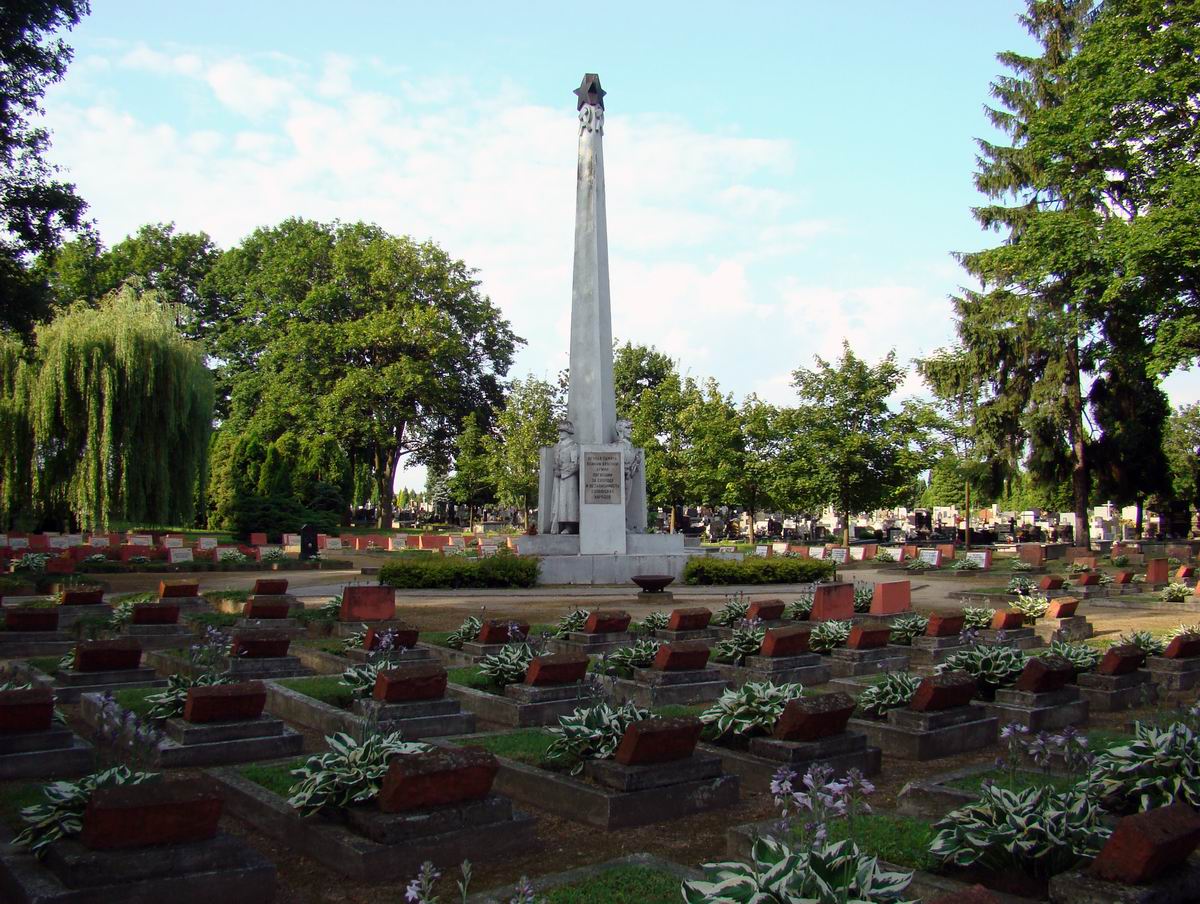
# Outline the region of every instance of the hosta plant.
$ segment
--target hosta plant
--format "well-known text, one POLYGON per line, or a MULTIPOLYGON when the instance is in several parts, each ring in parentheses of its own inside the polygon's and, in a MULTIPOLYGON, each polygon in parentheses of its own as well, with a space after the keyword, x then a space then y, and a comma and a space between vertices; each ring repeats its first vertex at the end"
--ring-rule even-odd
POLYGON ((44 571, 51 555, 44 553, 37 553, 31 552, 22 554, 20 558, 15 561, 12 566, 12 570, 17 573, 39 573, 44 571))
POLYGON ((634 668, 643 669, 650 667, 661 645, 659 641, 651 639, 641 639, 626 647, 619 648, 607 654, 601 662, 598 669, 607 674, 627 678, 632 677, 634 668))
POLYGON ((1030 563, 1017 559, 1012 559, 1010 562, 1010 570, 1014 572, 1028 572, 1032 571, 1034 566, 1030 563))
POLYGON ((880 682, 867 686, 859 695, 857 699, 858 706, 863 712, 876 716, 881 716, 891 709, 907 706, 912 699, 922 680, 920 677, 904 672, 889 673, 880 682))
POLYGON ((1165 644, 1148 631, 1142 630, 1137 630, 1120 635, 1116 645, 1133 645, 1147 655, 1161 655, 1165 649, 1165 644))
POLYGON ((561 617, 554 631, 554 636, 560 638, 566 637, 569 633, 582 631, 586 623, 590 613, 586 610, 578 609, 578 608, 561 617))
MULTIPOLYGON (((0 691, 30 690, 34 689, 34 685, 31 681, 23 680, 14 677, 10 677, 9 673, 0 673, 0 691)), ((56 724, 67 726, 66 718, 56 706, 53 710, 52 721, 56 724)))
POLYGON ((856 583, 854 586, 854 611, 857 613, 865 613, 869 611, 874 597, 874 587, 870 584, 862 584, 856 583))
POLYGON ((1087 573, 1091 570, 1089 566, 1080 562, 1072 562, 1067 565, 1065 569, 1065 573, 1072 575, 1079 575, 1087 573))
POLYGON ((905 563, 902 567, 907 571, 919 573, 934 567, 931 564, 920 558, 914 558, 905 563))
POLYGON ((1200 636, 1200 624, 1181 624, 1170 630, 1166 635, 1164 639, 1168 642, 1178 636, 1191 635, 1195 635, 1200 636))
POLYGON ((810 649, 819 653, 826 653, 835 648, 844 646, 848 641, 852 625, 851 621, 828 620, 816 623, 810 634, 809 641, 810 649))
POLYGON ((1183 583, 1177 582, 1172 582, 1161 591, 1161 599, 1165 602, 1183 602, 1187 600, 1192 593, 1192 589, 1183 583))
POLYGON ((911 645, 915 638, 924 634, 927 629, 929 618, 914 612, 909 612, 896 617, 891 624, 890 643, 901 645, 911 645))
POLYGON ((774 684, 768 681, 760 682, 747 682, 740 687, 726 690, 719 699, 700 715, 700 721, 706 726, 704 734, 710 738, 745 737, 756 734, 766 734, 771 732, 789 700, 800 698, 804 688, 797 683, 774 684))
POLYGON ((969 629, 989 629, 995 613, 993 609, 985 607, 972 607, 968 606, 963 608, 962 613, 964 617, 964 628, 969 629))
POLYGON ((637 706, 631 701, 616 707, 601 703, 575 710, 571 715, 559 717, 559 725, 548 730, 555 738, 544 754, 543 762, 550 767, 568 771, 574 775, 582 771, 585 761, 589 759, 607 759, 613 756, 630 724, 650 717, 650 711, 637 706))
POLYGON ((107 556, 102 553, 97 553, 86 556, 83 560, 83 564, 105 564, 108 560, 107 556))
POLYGON ((745 619, 749 610, 749 602, 741 593, 728 597, 726 602, 718 612, 714 614, 711 620, 711 624, 719 626, 731 626, 745 619))
POLYGON ((876 553, 872 560, 878 563, 894 563, 896 560, 895 556, 889 551, 881 548, 876 553))
POLYGON ((188 691, 194 687, 204 687, 233 683, 235 679, 228 675, 219 675, 204 673, 193 678, 180 674, 172 674, 168 676, 166 688, 161 692, 147 696, 144 701, 151 705, 145 716, 151 720, 163 720, 183 715, 188 691))
POLYGON ((715 662, 728 663, 740 665, 746 656, 758 654, 767 629, 749 626, 734 628, 732 637, 717 642, 712 649, 711 659, 715 662))
POLYGON ((1100 651, 1084 643, 1064 641, 1053 641, 1049 648, 1049 653, 1065 659, 1078 672, 1087 672, 1095 668, 1101 658, 1100 651))
POLYGON ((970 571, 979 570, 980 566, 976 560, 963 557, 955 560, 951 566, 951 570, 962 571, 970 571))
POLYGON ((283 549, 276 547, 267 550, 260 555, 260 561, 265 562, 279 562, 285 560, 286 555, 283 549))
POLYGON ((480 672, 495 686, 502 687, 522 681, 534 656, 532 648, 526 643, 507 644, 498 653, 484 657, 479 664, 480 672))
POLYGON ((1112 557, 1111 562, 1113 566, 1120 567, 1128 566, 1130 562, 1129 556, 1123 554, 1112 557))
POLYGON ((363 649, 365 644, 365 637, 368 630, 368 625, 362 624, 362 630, 349 634, 342 639, 342 647, 343 651, 348 651, 354 649, 363 649))
POLYGON ((245 564, 250 560, 245 554, 239 551, 230 550, 220 553, 219 563, 236 564, 245 564))
POLYGON ((1027 657, 1023 652, 1012 647, 1000 645, 975 645, 970 648, 953 653, 944 660, 935 670, 939 673, 950 671, 964 671, 971 675, 982 687, 992 689, 1009 686, 1015 682, 1024 668, 1027 657))
POLYGON ((1033 592, 1037 589, 1037 583, 1029 577, 1020 576, 1016 576, 1010 579, 1007 589, 1009 593, 1024 594, 1029 594, 1033 592))
POLYGON ((1097 797, 1112 808, 1121 810, 1133 807, 1142 811, 1181 801, 1193 807, 1200 807, 1200 735, 1180 721, 1163 728, 1141 723, 1136 724, 1133 739, 1127 744, 1110 748, 1096 757, 1089 775, 1089 785, 1097 797))
POLYGON ((1036 620, 1044 617, 1049 607, 1049 601, 1045 596, 1038 594, 1020 594, 1012 604, 1011 608, 1019 612, 1028 620, 1036 620))
POLYGON ((1112 832, 1105 824, 1103 810, 1077 789, 1058 793, 1048 786, 1039 786, 1017 791, 1006 790, 993 783, 985 783, 976 802, 951 812, 935 825, 937 833, 930 847, 930 853, 946 862, 962 867, 978 866, 995 870, 1016 870, 1037 876, 1046 877, 1064 871, 1097 854, 1112 832))
POLYGON ((48 846, 59 839, 72 837, 82 832, 82 816, 93 794, 98 788, 138 784, 157 778, 156 774, 132 771, 123 764, 85 776, 74 782, 58 781, 42 787, 46 802, 23 808, 19 813, 26 825, 13 841, 16 845, 29 848, 34 855, 41 857, 48 846))
POLYGON ((790 603, 785 608, 784 617, 788 619, 797 620, 809 620, 814 603, 814 596, 811 594, 806 594, 799 597, 790 603))
POLYGON ((58 671, 68 671, 74 669, 76 660, 76 650, 73 648, 60 657, 57 666, 58 671))
POLYGON ((901 904, 913 875, 907 872, 890 872, 881 868, 877 859, 863 853, 849 840, 819 844, 803 850, 795 850, 773 837, 763 836, 756 839, 752 848, 750 862, 725 862, 703 864, 704 880, 684 881, 681 890, 685 904, 863 904, 901 904))
POLYGON ((380 661, 374 661, 350 667, 343 671, 340 683, 349 687, 355 697, 364 698, 370 697, 374 689, 379 672, 395 667, 385 659, 380 661))
POLYGON ((399 732, 389 734, 371 734, 361 742, 341 732, 325 738, 330 749, 328 753, 310 757, 305 764, 291 773, 297 780, 290 789, 288 803, 306 817, 327 807, 345 807, 373 799, 378 793, 390 761, 394 756, 418 753, 429 749, 426 744, 404 742, 399 732))
POLYGON ((643 628, 647 631, 654 631, 666 629, 669 623, 670 617, 668 613, 659 611, 655 611, 646 615, 642 621, 643 628))
POLYGON ((446 646, 455 649, 461 649, 464 643, 475 641, 482 628, 482 619, 471 616, 463 621, 459 628, 449 634, 446 639, 446 646))

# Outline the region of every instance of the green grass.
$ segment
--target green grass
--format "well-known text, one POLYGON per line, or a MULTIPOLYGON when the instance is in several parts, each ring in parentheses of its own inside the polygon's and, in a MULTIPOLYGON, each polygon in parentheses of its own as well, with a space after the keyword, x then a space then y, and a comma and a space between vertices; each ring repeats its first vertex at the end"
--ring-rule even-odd
POLYGON ((647 867, 635 866, 622 866, 609 869, 592 877, 573 884, 561 886, 537 896, 539 901, 544 901, 548 904, 673 904, 680 900, 681 881, 671 874, 647 867))
POLYGON ((155 688, 138 688, 118 691, 113 695, 117 704, 132 711, 140 717, 144 717, 153 706, 145 700, 149 696, 164 692, 162 687, 155 688))
POLYGON ((157 602, 159 598, 157 593, 149 592, 140 592, 136 593, 127 593, 112 597, 110 601, 113 606, 126 602, 137 603, 152 603, 157 602))
POLYGON ((453 742, 463 746, 482 747, 497 756, 536 766, 555 738, 543 729, 532 728, 468 739, 457 739, 453 742))
POLYGON ((24 823, 20 816, 20 809, 44 802, 43 785, 36 783, 20 783, 7 785, 0 787, 0 820, 15 830, 23 828, 24 823))
POLYGON ((698 716, 704 712, 709 708, 710 704, 695 704, 693 705, 669 705, 658 707, 652 709, 653 715, 662 718, 681 718, 698 716))
POLYGON ((60 656, 49 656, 47 657, 37 657, 28 660, 29 664, 35 668, 49 675, 57 673, 60 656))
MULTIPOLYGON (((919 819, 887 814, 871 814, 856 817, 854 825, 856 842, 861 849, 890 863, 911 869, 932 870, 939 864, 928 852, 935 834, 931 824, 919 819)), ((840 819, 828 824, 829 841, 839 841, 848 837, 849 826, 846 820, 840 819)))
POLYGON ((302 646, 308 649, 317 650, 336 655, 342 655, 344 652, 342 639, 338 638, 329 637, 327 638, 312 638, 295 641, 295 645, 302 646))
POLYGON ((349 687, 341 683, 341 676, 331 675, 286 679, 278 681, 280 685, 296 691, 304 695, 339 708, 345 709, 350 707, 354 699, 354 695, 349 687))
POLYGON ((502 688, 491 683, 483 674, 478 666, 471 666, 447 670, 448 680, 451 683, 486 692, 498 694, 504 693, 502 688))
POLYGON ((419 637, 420 642, 427 644, 445 647, 447 646, 446 640, 453 631, 446 631, 428 632, 422 631, 419 637))
POLYGON ((991 781, 1004 790, 1019 791, 1037 787, 1049 786, 1056 791, 1063 791, 1073 786, 1080 778, 1075 775, 1052 775, 1038 772, 1018 771, 1011 778, 1007 770, 995 769, 986 772, 958 779, 947 784, 950 788, 978 793, 985 781, 991 781))
POLYGON ((241 617, 241 614, 233 613, 204 612, 185 616, 187 623, 220 628, 234 626, 241 617))
POLYGON ((211 603, 216 603, 220 601, 239 602, 244 602, 248 599, 250 594, 248 591, 228 590, 213 590, 202 593, 202 597, 211 603))
POLYGON ((284 763, 272 764, 250 764, 236 768, 239 774, 251 781, 282 797, 288 797, 290 788, 297 781, 290 773, 304 764, 308 758, 301 757, 284 763))

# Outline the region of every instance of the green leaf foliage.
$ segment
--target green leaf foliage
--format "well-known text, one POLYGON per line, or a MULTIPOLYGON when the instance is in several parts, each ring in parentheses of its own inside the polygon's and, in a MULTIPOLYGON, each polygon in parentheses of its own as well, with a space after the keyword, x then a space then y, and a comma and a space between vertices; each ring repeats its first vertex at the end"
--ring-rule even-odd
POLYGON ((536 586, 540 563, 536 558, 499 554, 485 558, 475 559, 459 556, 439 556, 435 555, 406 557, 389 560, 380 567, 380 582, 394 587, 408 589, 459 588, 523 588, 536 586))
POLYGON ((741 561, 718 559, 714 557, 692 557, 686 564, 682 579, 686 584, 703 585, 766 584, 785 583, 813 583, 829 577, 833 572, 833 564, 821 560, 779 557, 748 557, 741 561))

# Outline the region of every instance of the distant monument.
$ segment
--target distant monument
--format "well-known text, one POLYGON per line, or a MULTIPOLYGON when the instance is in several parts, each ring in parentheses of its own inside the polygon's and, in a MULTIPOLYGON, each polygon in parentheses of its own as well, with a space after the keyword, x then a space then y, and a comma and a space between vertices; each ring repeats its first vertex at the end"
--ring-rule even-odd
POLYGON ((540 465, 538 536, 519 538, 519 552, 543 556, 543 583, 623 583, 635 574, 680 574, 687 557, 681 535, 646 535, 647 502, 643 451, 632 444, 629 422, 616 419, 603 156, 604 91, 596 74, 587 74, 576 91, 579 122, 577 187, 567 421, 560 425, 557 445, 542 449, 540 465))

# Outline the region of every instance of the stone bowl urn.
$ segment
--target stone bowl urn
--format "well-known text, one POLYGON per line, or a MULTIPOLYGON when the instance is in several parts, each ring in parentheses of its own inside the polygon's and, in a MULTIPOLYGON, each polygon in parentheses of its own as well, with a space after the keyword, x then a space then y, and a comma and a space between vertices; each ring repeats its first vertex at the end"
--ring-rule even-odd
POLYGON ((638 586, 643 594, 660 594, 664 593, 667 586, 674 582, 675 578, 670 575, 636 575, 631 578, 634 583, 638 586))

